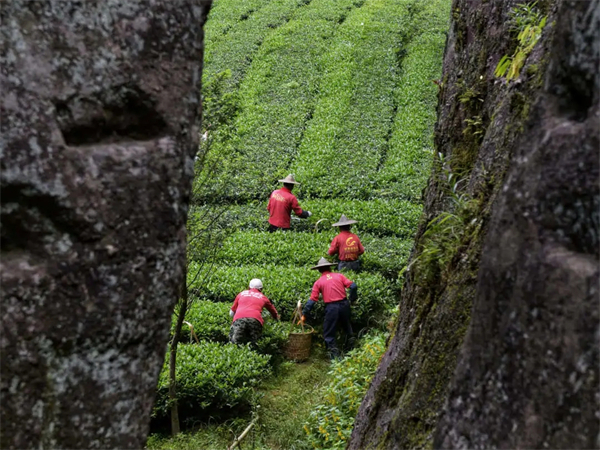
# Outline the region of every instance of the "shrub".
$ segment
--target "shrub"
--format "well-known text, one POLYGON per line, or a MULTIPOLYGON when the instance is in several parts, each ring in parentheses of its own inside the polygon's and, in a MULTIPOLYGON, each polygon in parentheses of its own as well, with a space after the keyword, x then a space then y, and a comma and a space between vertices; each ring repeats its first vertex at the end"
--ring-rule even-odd
MULTIPOLYGON (((179 345, 177 355, 177 375, 176 375, 178 402, 182 411, 200 413, 204 410, 215 410, 237 406, 248 406, 251 400, 254 387, 270 372, 269 363, 270 356, 257 354, 248 347, 206 341, 202 341, 198 344, 179 345)), ((155 417, 166 416, 169 412, 168 390, 169 386, 168 371, 169 352, 167 352, 164 365, 159 378, 155 404, 153 413, 155 417)))
POLYGON ((323 402, 315 407, 304 427, 310 444, 316 449, 342 449, 346 447, 353 428, 355 418, 359 407, 385 349, 385 338, 381 333, 366 337, 361 347, 350 352, 343 360, 332 363, 329 373, 330 383, 323 388, 323 402))
MULTIPOLYGON (((186 314, 186 320, 192 324, 195 332, 199 340, 209 340, 215 342, 225 343, 228 342, 232 319, 229 314, 231 303, 215 302, 204 300, 195 300, 186 314)), ((255 349, 257 352, 274 356, 280 353, 284 344, 287 339, 288 330, 286 324, 267 319, 264 324, 261 338, 257 341, 255 349)), ((184 324, 182 331, 182 341, 187 340, 191 343, 195 342, 192 337, 188 326, 184 324)), ((177 318, 174 314, 172 322, 172 330, 173 332, 177 318)), ((270 317, 268 312, 263 311, 263 316, 270 317)))
MULTIPOLYGON (((249 280, 256 277, 261 279, 265 287, 263 292, 271 299, 284 321, 289 320, 299 299, 304 303, 309 299, 312 287, 319 275, 318 271, 313 271, 306 268, 284 267, 273 265, 247 265, 238 267, 224 266, 216 266, 212 277, 208 285, 200 287, 190 286, 192 294, 205 299, 228 302, 231 306, 236 295, 246 288, 249 280)), ((375 316, 387 306, 394 302, 395 294, 395 286, 381 275, 368 273, 347 273, 348 278, 356 282, 358 286, 358 301, 353 307, 353 322, 358 326, 368 324, 370 318, 375 316)), ((318 302, 313 314, 315 321, 320 322, 323 316, 322 300, 318 302)))
POLYGON ((409 44, 402 62, 402 72, 396 96, 398 108, 392 129, 392 134, 386 159, 378 175, 377 190, 375 194, 382 197, 401 198, 418 201, 423 187, 429 174, 433 147, 433 127, 435 120, 435 112, 437 88, 432 81, 439 78, 448 19, 450 2, 443 0, 428 1, 414 20, 417 32, 409 44))
MULTIPOLYGON (((402 238, 412 238, 418 224, 422 210, 422 205, 410 201, 391 199, 375 199, 367 201, 338 199, 334 200, 324 199, 300 200, 300 205, 314 214, 310 219, 299 219, 292 215, 291 230, 296 231, 314 231, 318 220, 324 219, 317 225, 318 231, 337 230, 330 226, 336 222, 342 213, 360 222, 352 227, 357 234, 367 233, 378 237, 389 236, 394 236, 402 238)), ((250 231, 248 230, 265 231, 268 227, 268 213, 266 209, 267 200, 263 202, 257 201, 242 205, 234 205, 230 206, 223 220, 229 226, 237 230, 250 231)), ((205 211, 211 208, 211 204, 193 207, 190 212, 190 217, 206 215, 205 211)))
POLYGON ((314 0, 304 7, 300 8, 286 24, 276 29, 267 36, 253 58, 252 64, 239 88, 239 96, 242 100, 241 111, 236 120, 237 136, 232 142, 224 144, 224 151, 233 150, 227 170, 220 172, 212 194, 207 195, 199 201, 245 200, 260 198, 266 198, 278 179, 284 177, 302 137, 305 125, 310 116, 322 71, 322 57, 329 42, 339 23, 355 5, 363 2, 355 0, 314 0), (234 185, 227 195, 220 195, 221 184, 230 184, 234 185))
POLYGON ((362 8, 351 11, 331 41, 331 45, 324 57, 324 68, 314 113, 305 133, 292 169, 303 182, 303 192, 308 196, 326 198, 350 197, 365 199, 370 198, 376 172, 381 159, 385 156, 390 126, 394 115, 394 93, 398 76, 397 53, 402 41, 402 35, 409 24, 408 4, 418 5, 412 0, 391 1, 367 1, 362 8))

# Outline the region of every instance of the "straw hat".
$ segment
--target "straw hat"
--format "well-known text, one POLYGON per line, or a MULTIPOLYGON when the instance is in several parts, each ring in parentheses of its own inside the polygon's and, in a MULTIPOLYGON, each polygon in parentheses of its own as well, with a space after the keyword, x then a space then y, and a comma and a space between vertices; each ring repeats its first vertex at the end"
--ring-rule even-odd
POLYGON ((356 220, 352 220, 347 218, 344 214, 342 214, 338 222, 337 222, 331 225, 334 227, 339 226, 344 226, 353 224, 358 223, 356 220))
POLYGON ((331 263, 326 259, 323 257, 321 257, 316 266, 311 267, 311 269, 317 269, 322 267, 326 267, 333 266, 337 265, 337 263, 331 263))
POLYGON ((288 176, 283 179, 277 180, 282 183, 297 184, 299 185, 300 183, 295 181, 294 175, 293 174, 289 174, 288 176))

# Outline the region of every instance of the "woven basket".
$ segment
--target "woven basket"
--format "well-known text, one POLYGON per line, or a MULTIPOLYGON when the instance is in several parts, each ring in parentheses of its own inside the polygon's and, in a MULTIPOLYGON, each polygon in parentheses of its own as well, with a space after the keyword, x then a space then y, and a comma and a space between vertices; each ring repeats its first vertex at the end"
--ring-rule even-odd
POLYGON ((303 332, 293 332, 289 334, 287 345, 284 350, 284 354, 287 359, 298 361, 304 361, 308 359, 310 355, 311 345, 313 331, 303 332))

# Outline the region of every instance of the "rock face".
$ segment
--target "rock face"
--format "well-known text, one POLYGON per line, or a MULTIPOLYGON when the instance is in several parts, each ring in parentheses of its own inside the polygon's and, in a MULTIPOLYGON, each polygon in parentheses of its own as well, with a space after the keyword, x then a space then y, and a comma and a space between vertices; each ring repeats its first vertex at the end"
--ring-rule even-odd
POLYGON ((1 350, 2 448, 140 448, 144 445, 159 370, 162 366, 173 304, 177 297, 185 262, 185 222, 199 128, 203 26, 211 1, 187 0, 172 2, 141 0, 123 2, 15 0, 2 6, 2 135, 1 139, 2 255, 1 265, 2 311, 1 350))
MULTIPOLYGON (((516 80, 507 83, 493 75, 501 56, 514 52, 516 34, 510 30, 509 13, 520 1, 491 0, 486 2, 455 0, 445 56, 436 130, 436 147, 443 158, 435 164, 425 196, 425 218, 418 232, 413 262, 402 292, 397 328, 358 415, 349 448, 598 448, 598 371, 599 219, 600 197, 599 186, 600 6, 598 1, 538 1, 541 15, 548 15, 547 26, 516 80), (437 260, 428 262, 419 256, 435 239, 423 233, 448 211, 461 223, 460 232, 437 260)), ((441 227, 437 234, 449 233, 441 227)))

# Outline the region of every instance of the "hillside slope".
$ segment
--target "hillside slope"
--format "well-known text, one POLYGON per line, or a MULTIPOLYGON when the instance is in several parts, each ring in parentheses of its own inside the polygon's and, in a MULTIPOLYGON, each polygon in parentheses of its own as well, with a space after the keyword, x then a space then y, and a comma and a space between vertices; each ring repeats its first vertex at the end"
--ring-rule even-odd
POLYGON ((433 169, 425 196, 425 219, 417 235, 416 250, 402 292, 397 328, 358 415, 349 448, 591 448, 597 446, 598 354, 598 145, 600 80, 598 75, 599 1, 539 1, 539 18, 548 15, 546 27, 515 80, 508 82, 493 75, 499 60, 517 49, 514 13, 518 1, 497 0, 485 2, 453 1, 451 30, 445 52, 435 139, 440 158, 433 169))

